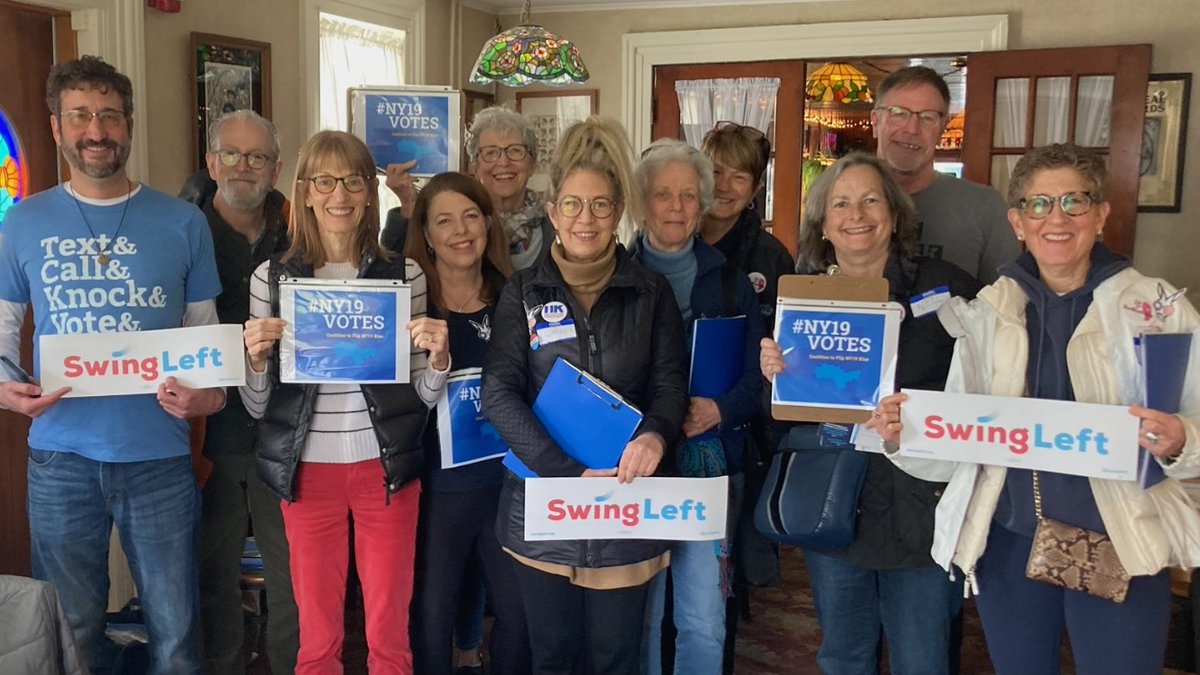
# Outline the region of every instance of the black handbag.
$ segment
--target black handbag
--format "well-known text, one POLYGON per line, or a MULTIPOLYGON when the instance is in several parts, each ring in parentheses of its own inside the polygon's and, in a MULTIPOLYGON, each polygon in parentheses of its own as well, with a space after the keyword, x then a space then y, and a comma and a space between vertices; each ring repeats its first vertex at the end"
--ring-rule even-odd
POLYGON ((853 542, 859 500, 867 472, 869 453, 855 450, 850 444, 823 448, 817 439, 815 425, 799 425, 791 430, 773 459, 755 510, 755 527, 767 538, 777 542, 818 549, 839 549, 853 542))

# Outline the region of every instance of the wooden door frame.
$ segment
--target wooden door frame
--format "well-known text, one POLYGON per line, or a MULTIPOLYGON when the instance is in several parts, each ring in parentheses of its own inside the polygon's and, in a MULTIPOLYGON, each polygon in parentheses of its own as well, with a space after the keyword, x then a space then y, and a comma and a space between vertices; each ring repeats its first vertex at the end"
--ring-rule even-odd
POLYGON ((963 17, 833 23, 639 33, 629 33, 622 37, 622 119, 637 150, 650 144, 653 85, 653 70, 655 66, 743 61, 800 60, 826 60, 837 57, 854 57, 907 54, 956 53, 1002 50, 1007 48, 1008 15, 983 15, 963 17))
MULTIPOLYGON (((77 53, 97 55, 131 79, 135 105, 135 120, 147 110, 149 102, 147 91, 144 22, 145 3, 131 0, 21 0, 26 4, 70 12, 70 28, 75 32, 77 53)), ((127 173, 133 180, 146 181, 149 177, 149 158, 148 125, 135 123, 133 128, 134 136, 129 160, 126 166, 127 173)))
MULTIPOLYGON (((676 64, 657 66, 655 72, 660 75, 675 69, 700 67, 700 72, 695 73, 698 79, 713 77, 754 77, 779 78, 781 82, 777 95, 773 149, 775 161, 774 202, 775 216, 771 222, 772 233, 795 257, 800 216, 802 147, 797 147, 794 152, 780 153, 778 139, 793 139, 802 146, 804 137, 804 61, 798 59, 718 64, 676 64), (779 114, 780 106, 792 98, 799 114, 792 116, 779 114), (800 69, 799 77, 789 76, 788 69, 798 65, 800 69), (748 72, 738 74, 728 72, 744 66, 748 72), (780 175, 795 177, 794 181, 779 180, 780 175), (708 73, 703 72, 707 68, 713 69, 708 73)), ((676 93, 660 91, 656 80, 656 108, 652 128, 658 127, 661 119, 680 119, 680 107, 676 93)))

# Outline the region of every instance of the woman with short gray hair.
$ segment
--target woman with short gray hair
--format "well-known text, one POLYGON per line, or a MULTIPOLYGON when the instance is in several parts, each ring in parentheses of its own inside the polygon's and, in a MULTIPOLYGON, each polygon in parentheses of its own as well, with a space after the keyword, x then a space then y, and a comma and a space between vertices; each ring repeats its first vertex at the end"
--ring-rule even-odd
MULTIPOLYGON (((494 105, 477 113, 468 132, 466 145, 469 159, 468 172, 483 185, 492 201, 498 220, 502 225, 509 242, 509 253, 515 270, 533 266, 547 255, 554 236, 552 226, 546 216, 543 196, 526 186, 537 167, 538 144, 536 133, 528 119, 512 110, 494 105)), ((382 236, 384 246, 398 251, 403 249, 408 223, 417 194, 417 179, 409 173, 417 167, 415 160, 401 164, 388 165, 386 183, 401 200, 401 207, 391 210, 382 236)))
MULTIPOLYGON (((677 140, 663 139, 652 144, 643 154, 634 176, 645 205, 645 216, 637 239, 631 245, 630 254, 643 265, 667 277, 689 334, 694 331, 698 319, 744 316, 746 323, 743 341, 726 354, 706 354, 695 363, 741 361, 741 374, 728 390, 717 392, 689 392, 691 396, 683 430, 685 438, 674 450, 677 475, 696 478, 730 476, 729 524, 736 523, 742 483, 747 424, 759 415, 761 380, 757 372, 758 340, 762 333, 755 295, 747 276, 696 235, 702 215, 713 205, 713 163, 697 150, 677 140)), ((677 629, 674 673, 720 674, 723 662, 726 600, 730 592, 730 537, 720 541, 673 542, 670 572, 674 591, 674 623, 677 629)), ((661 646, 666 586, 664 573, 659 573, 652 582, 647 609, 642 674, 657 675, 661 672, 661 646)))

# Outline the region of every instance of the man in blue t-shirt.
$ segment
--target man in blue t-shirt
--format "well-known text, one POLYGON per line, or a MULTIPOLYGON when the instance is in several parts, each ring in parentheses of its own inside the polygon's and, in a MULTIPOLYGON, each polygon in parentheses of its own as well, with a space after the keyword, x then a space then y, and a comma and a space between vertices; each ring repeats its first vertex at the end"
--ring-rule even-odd
MULTIPOLYGON (((226 402, 223 388, 191 389, 169 377, 153 395, 69 398, 69 387, 46 393, 37 384, 38 370, 33 383, 0 382, 0 406, 34 417, 29 436, 28 503, 34 576, 54 584, 76 637, 94 671, 106 672, 105 618, 108 590, 108 546, 111 527, 116 524, 140 597, 150 639, 151 673, 197 673, 198 611, 195 539, 200 499, 192 470, 187 419, 217 412, 226 402)), ((213 297, 220 293, 211 235, 203 214, 191 205, 128 179, 125 168, 131 141, 133 101, 130 80, 98 58, 87 56, 54 66, 46 84, 52 134, 70 168, 71 181, 27 198, 9 211, 0 231, 0 353, 17 362, 20 330, 28 305, 33 307, 36 364, 38 338, 44 335, 139 331, 218 323, 213 297)))

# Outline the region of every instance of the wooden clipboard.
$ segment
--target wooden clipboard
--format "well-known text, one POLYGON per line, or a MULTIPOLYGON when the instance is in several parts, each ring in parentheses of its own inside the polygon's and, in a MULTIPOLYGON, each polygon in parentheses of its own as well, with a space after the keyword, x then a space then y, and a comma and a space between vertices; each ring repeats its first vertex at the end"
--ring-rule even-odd
MULTIPOLYGON (((889 285, 885 278, 867 278, 821 275, 785 275, 778 278, 779 300, 793 299, 808 300, 839 300, 865 302, 887 302, 889 298, 889 285)), ((869 420, 871 412, 867 411, 836 408, 771 404, 772 417, 777 420, 813 422, 864 423, 869 420)))

